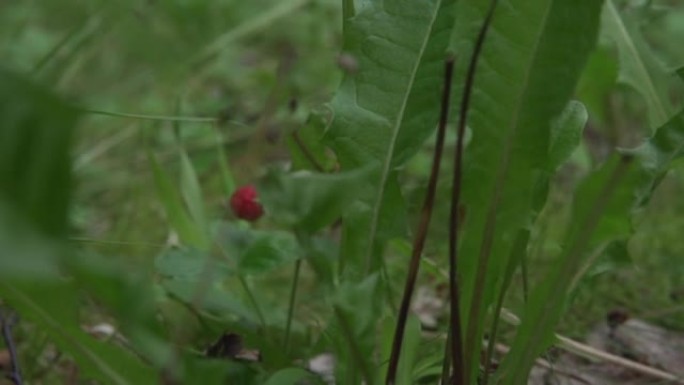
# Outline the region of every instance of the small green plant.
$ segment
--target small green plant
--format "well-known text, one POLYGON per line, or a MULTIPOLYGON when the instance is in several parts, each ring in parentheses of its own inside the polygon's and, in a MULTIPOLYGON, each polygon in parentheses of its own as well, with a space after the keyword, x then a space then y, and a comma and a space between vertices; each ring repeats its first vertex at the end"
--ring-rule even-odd
MULTIPOLYGON (((98 6, 27 71, 20 64, 38 55, 27 50, 26 57, 0 73, 0 297, 3 335, 15 365, 7 377, 14 382, 131 384, 389 384, 524 385, 536 360, 554 345, 569 346, 556 332, 592 265, 617 253, 626 254, 636 219, 684 151, 683 76, 660 66, 633 18, 649 13, 650 4, 637 9, 613 0, 429 0, 422 3, 400 0, 342 1, 341 11, 327 1, 287 0, 264 10, 210 1, 135 9, 135 13, 182 42, 184 53, 164 52, 183 61, 154 73, 162 82, 184 80, 181 93, 168 83, 155 87, 156 98, 140 107, 161 106, 175 113, 113 112, 94 107, 99 98, 82 98, 80 107, 58 94, 84 87, 72 75, 100 51, 86 42, 112 38, 100 29, 115 28, 104 15, 121 17, 124 31, 131 26, 122 5, 98 6), (90 169, 113 180, 131 179, 145 187, 117 200, 114 210, 127 210, 134 220, 119 220, 109 234, 135 234, 141 257, 123 248, 87 247, 76 223, 97 224, 80 211, 90 169), (417 284, 445 286, 448 305, 432 331, 411 311, 417 284), (74 139, 88 136, 75 128, 95 118, 132 124, 74 157, 74 139), (607 100, 614 93, 638 101, 642 130, 620 123, 607 100), (582 138, 588 122, 615 137, 606 156, 582 157, 593 143, 582 138), (297 57, 329 48, 331 64, 339 53, 343 71, 316 74, 316 67, 297 57), (129 139, 131 148, 111 159, 130 161, 106 174, 94 160, 129 139), (568 164, 580 165, 577 180, 557 193, 568 164), (259 12, 244 22, 214 11, 211 4, 224 10, 259 12), (228 107, 217 102, 196 102, 215 92, 235 96, 228 107), (218 69, 234 56, 257 68, 218 69), (342 45, 320 48, 328 30, 342 45), (554 262, 549 269, 540 269, 539 250, 554 262), (569 208, 560 214, 553 212, 558 194, 569 208), (516 295, 522 299, 512 314, 505 306, 516 295), (342 16, 341 32, 325 20, 342 16), (212 116, 184 116, 190 111, 211 111, 212 116), (255 87, 252 78, 264 80, 270 87, 255 87), (230 85, 216 92, 217 77, 230 85), (507 345, 506 354, 496 353, 500 343, 507 345), (225 33, 219 25, 238 25, 225 33)), ((135 55, 133 31, 119 42, 125 55, 135 55)), ((146 76, 131 75, 131 95, 146 76)))

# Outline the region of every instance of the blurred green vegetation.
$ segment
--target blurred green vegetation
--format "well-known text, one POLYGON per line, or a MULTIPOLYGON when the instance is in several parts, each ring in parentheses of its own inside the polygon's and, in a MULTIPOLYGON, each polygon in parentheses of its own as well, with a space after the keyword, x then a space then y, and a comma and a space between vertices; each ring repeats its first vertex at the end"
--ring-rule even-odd
MULTIPOLYGON (((0 55, 3 67, 26 76, 84 111, 77 127, 73 154, 73 197, 68 215, 70 242, 80 251, 123 260, 131 273, 153 271, 156 257, 176 241, 169 230, 164 204, 159 198, 148 158, 149 150, 174 180, 181 178, 183 165, 177 149, 185 150, 202 186, 204 209, 213 230, 229 239, 244 237, 244 227, 228 225, 227 197, 233 185, 252 184, 265 177, 276 184, 269 170, 291 164, 296 168, 313 168, 293 147, 290 134, 295 128, 314 139, 326 123, 314 121, 330 113, 326 106, 346 70, 338 62, 342 44, 341 2, 330 0, 280 0, 236 1, 229 0, 107 1, 101 0, 27 1, 10 0, 0 4, 0 55), (179 122, 123 114, 189 118, 179 122), (194 121, 190 118, 216 119, 218 124, 194 121), (227 161, 230 178, 221 167, 227 161)), ((625 249, 599 256, 579 285, 574 300, 558 331, 580 338, 612 308, 625 308, 632 314, 684 331, 684 188, 684 164, 680 159, 633 225, 637 233, 625 249)), ((578 181, 602 161, 612 147, 631 147, 650 134, 651 121, 660 119, 649 114, 650 101, 621 79, 618 48, 603 29, 598 49, 592 54, 576 91, 576 97, 586 105, 590 115, 583 142, 554 180, 551 194, 532 236, 529 278, 533 283, 552 269, 569 217, 569 204, 578 181)), ((669 104, 681 107, 684 95, 669 74, 684 66, 684 3, 673 1, 618 1, 618 10, 627 16, 652 56, 647 58, 665 74, 657 81, 665 87, 669 104)), ((401 170, 402 190, 408 205, 412 224, 416 222, 428 174, 432 140, 401 170)), ((312 325, 329 313, 323 293, 313 293, 314 273, 305 268, 300 300, 305 306, 298 316, 303 324, 312 325)), ((289 287, 291 272, 272 265, 266 278, 258 282, 258 301, 271 304, 282 299, 283 287, 289 287)), ((23 356, 37 355, 47 347, 46 334, 25 322, 19 332, 23 356)), ((392 284, 400 289, 405 273, 406 245, 397 240, 387 261, 392 284)), ((446 228, 433 225, 430 235, 439 242, 428 242, 426 253, 440 267, 446 266, 446 228)), ((201 329, 192 312, 177 311, 180 304, 164 303, 187 329, 201 329)), ((518 272, 506 305, 518 311, 523 302, 522 277, 518 272)), ((83 299, 88 320, 109 320, 112 314, 98 312, 100 304, 83 299)), ((331 259, 330 238, 312 238, 319 260, 331 259)), ((282 236, 278 258, 293 260, 292 237, 282 236)), ((447 223, 448 202, 438 202, 433 223, 447 223)), ((421 281, 436 285, 447 281, 428 267, 421 281)), ((444 168, 440 196, 448 196, 450 168, 444 168)), ((287 191, 296 190, 298 179, 276 181, 287 191)), ((284 323, 285 314, 274 310, 269 323, 284 323)), ((43 383, 58 383, 59 374, 44 374, 43 383)), ((175 294, 182 297, 188 288, 174 281, 175 294)), ((27 364, 27 371, 41 374, 41 364, 27 364)), ((207 332, 200 336, 196 348, 211 341, 207 332)), ((313 341, 299 324, 300 341, 313 341)), ((326 170, 335 166, 321 154, 326 170)), ((329 189, 339 188, 332 180, 329 189)), ((265 233, 273 230, 263 225, 265 233)))

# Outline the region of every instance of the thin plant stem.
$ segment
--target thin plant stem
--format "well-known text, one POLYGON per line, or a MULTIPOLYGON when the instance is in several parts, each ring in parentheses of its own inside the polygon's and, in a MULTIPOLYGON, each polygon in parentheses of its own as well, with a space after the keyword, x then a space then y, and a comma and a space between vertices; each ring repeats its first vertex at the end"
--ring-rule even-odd
POLYGON ((486 352, 484 358, 484 371, 481 384, 485 385, 489 384, 490 370, 496 343, 498 332, 500 317, 500 310, 503 306, 505 295, 511 283, 513 274, 518 264, 524 262, 526 255, 527 247, 529 240, 529 232, 526 230, 521 230, 517 235, 508 260, 505 275, 505 279, 502 285, 495 305, 493 318, 488 338, 486 352))
POLYGON ((241 284, 250 301, 255 312, 265 332, 266 329, 266 323, 265 318, 261 309, 254 295, 245 278, 240 274, 238 277, 241 284))
POLYGON ((451 364, 451 344, 452 334, 449 329, 446 338, 446 343, 444 349, 443 359, 442 362, 441 385, 445 385, 449 383, 451 364))
POLYGON ((305 157, 317 171, 321 172, 325 172, 325 169, 315 157, 306 145, 302 140, 297 129, 292 134, 292 138, 302 152, 305 157))
POLYGON ((291 327, 294 311, 295 306, 297 289, 300 276, 300 271, 301 267, 302 259, 298 259, 295 264, 295 266, 292 285, 290 293, 287 318, 285 330, 284 344, 284 348, 286 355, 289 351, 289 342, 291 331, 291 327))
POLYGON ((470 370, 474 357, 470 355, 464 357, 460 308, 459 288, 457 280, 458 253, 459 211, 461 204, 462 176, 462 165, 465 130, 477 64, 498 0, 492 0, 476 40, 474 50, 467 71, 460 109, 456 153, 454 160, 454 168, 451 207, 450 214, 449 243, 449 273, 450 305, 450 322, 449 333, 451 333, 451 361, 454 371, 452 378, 452 385, 463 385, 470 384, 470 370))
POLYGON ((403 294, 394 335, 386 379, 386 384, 393 385, 395 382, 409 309, 420 265, 420 261, 428 231, 433 210, 443 150, 450 105, 450 99, 454 65, 454 58, 448 58, 445 63, 444 80, 442 94, 441 108, 435 148, 433 155, 433 161, 426 194, 424 200, 418 230, 414 238, 413 247, 403 294))
POLYGON ((83 108, 81 111, 89 114, 123 118, 128 118, 146 120, 148 120, 178 122, 213 123, 217 123, 218 118, 212 117, 191 117, 175 116, 155 115, 141 114, 106 111, 83 108))
POLYGON ((11 329, 16 321, 16 314, 12 311, 7 310, 3 308, 0 308, 0 322, 2 329, 2 336, 9 353, 11 364, 10 372, 7 377, 16 385, 23 385, 17 350, 13 338, 11 329))

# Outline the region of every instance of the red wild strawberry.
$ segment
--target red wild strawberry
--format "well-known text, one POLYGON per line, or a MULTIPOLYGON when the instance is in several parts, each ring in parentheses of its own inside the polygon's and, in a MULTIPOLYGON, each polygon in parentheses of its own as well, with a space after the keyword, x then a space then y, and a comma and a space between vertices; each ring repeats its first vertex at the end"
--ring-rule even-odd
POLYGON ((264 211, 262 206, 258 201, 258 193, 254 186, 250 185, 246 185, 237 189, 232 195, 230 199, 230 205, 234 213, 238 218, 250 221, 255 221, 261 217, 264 211))

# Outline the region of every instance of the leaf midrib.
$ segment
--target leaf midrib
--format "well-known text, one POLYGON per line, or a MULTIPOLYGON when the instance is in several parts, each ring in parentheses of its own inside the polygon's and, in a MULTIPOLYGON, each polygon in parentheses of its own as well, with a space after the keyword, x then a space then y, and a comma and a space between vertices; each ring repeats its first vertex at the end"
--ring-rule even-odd
POLYGON ((404 117, 415 79, 434 27, 443 0, 438 0, 435 4, 431 19, 416 60, 411 72, 410 79, 394 124, 391 138, 386 156, 383 162, 380 182, 380 186, 373 209, 370 229, 368 246, 366 254, 366 273, 370 272, 374 246, 385 189, 390 171, 393 157, 398 136, 404 117))

